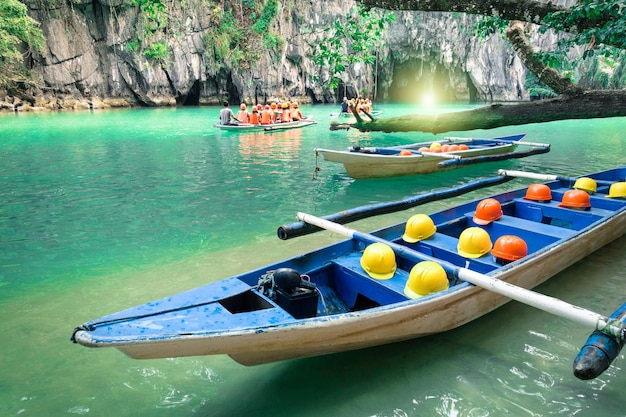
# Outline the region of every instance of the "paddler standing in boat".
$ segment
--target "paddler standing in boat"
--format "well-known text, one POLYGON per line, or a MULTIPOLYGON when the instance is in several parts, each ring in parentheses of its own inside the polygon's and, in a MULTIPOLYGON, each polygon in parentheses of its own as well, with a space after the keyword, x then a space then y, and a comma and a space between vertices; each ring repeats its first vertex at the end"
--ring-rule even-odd
POLYGON ((349 103, 347 97, 343 97, 343 100, 341 104, 341 112, 344 113, 348 113, 349 109, 349 103))
POLYGON ((232 119, 239 121, 239 119, 237 119, 232 111, 229 107, 229 105, 228 101, 224 101, 223 103, 224 107, 220 112, 220 123, 223 125, 228 125, 232 124, 230 123, 232 119))

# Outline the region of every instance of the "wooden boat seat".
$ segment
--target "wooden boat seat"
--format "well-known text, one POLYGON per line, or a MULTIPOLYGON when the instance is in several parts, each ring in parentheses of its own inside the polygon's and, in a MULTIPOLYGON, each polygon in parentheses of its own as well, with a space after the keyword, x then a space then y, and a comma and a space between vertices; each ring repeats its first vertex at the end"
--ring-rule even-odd
POLYGON ((458 254, 458 238, 438 231, 432 236, 425 240, 420 241, 416 243, 408 243, 401 241, 397 242, 429 256, 445 260, 460 267, 465 267, 481 273, 487 273, 499 267, 491 256, 487 255, 473 259, 467 259, 458 254))
POLYGON ((408 272, 402 269, 398 268, 392 278, 387 280, 379 280, 371 278, 362 268, 360 264, 361 253, 355 253, 347 256, 338 258, 332 261, 333 268, 334 282, 337 291, 343 300, 349 308, 354 308, 359 294, 380 305, 384 305, 401 301, 408 300, 408 298, 404 293, 404 288, 408 279, 408 272))
MULTIPOLYGON (((590 211, 583 211, 560 207, 558 205, 560 200, 546 203, 541 203, 531 202, 522 198, 518 198, 514 200, 513 211, 513 215, 518 218, 527 219, 539 223, 575 230, 580 230, 610 214, 611 212, 601 208, 593 207, 594 200, 590 211)), ((503 207, 504 214, 508 214, 507 209, 503 207)))

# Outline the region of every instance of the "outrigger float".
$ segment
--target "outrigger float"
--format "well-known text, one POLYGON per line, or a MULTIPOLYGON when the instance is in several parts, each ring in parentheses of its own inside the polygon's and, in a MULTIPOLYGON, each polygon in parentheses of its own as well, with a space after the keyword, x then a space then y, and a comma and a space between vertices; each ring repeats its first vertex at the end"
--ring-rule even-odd
POLYGON ((343 151, 320 148, 315 149, 316 158, 320 154, 326 161, 342 163, 348 175, 354 179, 373 178, 380 178, 430 173, 472 164, 499 161, 516 158, 524 158, 529 156, 550 152, 550 144, 523 141, 525 134, 493 138, 458 138, 450 137, 438 141, 422 142, 406 145, 387 147, 370 147, 352 146, 343 151), (529 148, 523 151, 516 151, 520 146, 529 148))
POLYGON ((135 359, 227 354, 241 364, 248 365, 347 351, 420 337, 450 330, 476 319, 513 299, 566 318, 600 332, 601 344, 591 339, 580 353, 592 362, 579 368, 576 376, 590 377, 606 364, 592 359, 586 352, 602 350, 604 342, 612 343, 612 352, 599 360, 617 357, 625 338, 623 313, 608 317, 529 290, 626 233, 626 170, 625 166, 575 178, 538 175, 512 171, 501 171, 498 176, 474 181, 459 187, 425 193, 403 200, 366 206, 322 217, 299 213, 298 221, 278 228, 279 238, 285 239, 327 229, 348 238, 337 243, 188 291, 89 321, 75 328, 70 340, 88 347, 115 347, 135 359), (356 231, 342 225, 360 218, 415 207, 423 203, 510 181, 520 175, 548 182, 493 195, 433 213, 412 215, 408 220, 370 233, 356 231))

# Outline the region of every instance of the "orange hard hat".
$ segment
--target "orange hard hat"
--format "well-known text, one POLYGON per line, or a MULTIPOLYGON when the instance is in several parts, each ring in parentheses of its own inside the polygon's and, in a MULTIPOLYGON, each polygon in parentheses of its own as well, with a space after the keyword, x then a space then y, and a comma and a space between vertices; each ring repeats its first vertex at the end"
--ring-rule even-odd
POLYGON ((271 108, 274 109, 278 108, 277 107, 277 104, 274 102, 271 103, 271 108))
POLYGON ((522 239, 516 236, 510 235, 503 235, 497 239, 491 252, 494 257, 509 261, 514 261, 522 258, 528 254, 528 248, 526 242, 522 239))
POLYGON ((441 148, 441 152, 448 152, 450 147, 450 146, 446 144, 447 145, 442 145, 441 148))
POLYGON ((503 214, 500 202, 493 198, 487 198, 478 203, 475 214, 472 220, 477 224, 482 225, 486 225, 500 218, 503 214))
POLYGON ((552 199, 551 191, 549 187, 544 184, 531 184, 528 188, 526 194, 524 198, 529 200, 540 201, 546 202, 552 199))
POLYGON ((449 152, 454 152, 459 150, 459 145, 453 144, 454 145, 450 145, 448 149, 449 152))
POLYGON ((411 156, 412 154, 413 153, 409 150, 404 149, 399 152, 400 157, 401 156, 411 156))
POLYGON ((469 148, 469 146, 465 144, 459 144, 461 145, 457 145, 459 146, 459 150, 468 150, 469 148))
POLYGON ((427 147, 421 147, 417 150, 420 152, 428 152, 431 150, 427 147))
POLYGON ((246 105, 245 103, 241 103, 240 107, 243 111, 244 110, 246 109, 246 105))
POLYGON ((587 192, 580 190, 570 190, 565 192, 563 196, 562 201, 559 205, 559 207, 576 208, 589 208, 591 207, 589 194, 587 192))

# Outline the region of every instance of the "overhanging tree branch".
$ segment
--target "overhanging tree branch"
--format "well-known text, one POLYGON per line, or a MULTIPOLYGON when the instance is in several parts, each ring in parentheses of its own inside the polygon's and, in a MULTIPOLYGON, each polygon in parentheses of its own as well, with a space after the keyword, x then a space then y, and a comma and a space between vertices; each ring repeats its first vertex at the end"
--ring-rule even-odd
POLYGON ((353 126, 362 131, 403 132, 417 131, 428 132, 435 134, 451 131, 462 131, 478 129, 488 129, 506 126, 547 122, 556 120, 619 117, 626 116, 626 90, 594 91, 582 92, 579 96, 563 95, 552 99, 508 105, 496 104, 479 108, 474 110, 441 114, 417 114, 391 118, 378 119, 370 122, 358 123, 353 126))
POLYGON ((506 33, 507 38, 526 67, 532 72, 545 84, 554 90, 557 94, 568 94, 575 95, 580 94, 583 90, 572 82, 569 78, 561 76, 557 71, 547 66, 535 57, 532 47, 528 41, 524 31, 524 24, 520 21, 512 21, 506 33))
POLYGON ((519 20, 539 24, 543 18, 550 13, 559 12, 565 12, 570 9, 557 5, 551 2, 541 2, 529 0, 357 0, 368 8, 376 7, 391 10, 411 10, 429 12, 458 12, 495 17, 499 17, 508 20, 519 20))

